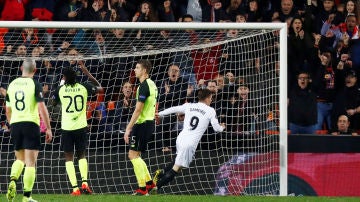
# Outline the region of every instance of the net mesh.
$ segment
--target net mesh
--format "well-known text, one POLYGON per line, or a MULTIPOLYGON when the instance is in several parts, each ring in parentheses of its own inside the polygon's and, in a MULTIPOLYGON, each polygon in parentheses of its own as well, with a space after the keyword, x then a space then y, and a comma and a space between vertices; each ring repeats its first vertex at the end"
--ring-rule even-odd
MULTIPOLYGON (((89 166, 89 183, 95 193, 131 193, 137 186, 131 163, 127 158, 127 147, 123 140, 123 133, 135 106, 134 94, 138 83, 132 70, 139 59, 149 59, 153 65, 151 79, 155 81, 159 90, 159 110, 189 102, 196 102, 196 89, 209 88, 216 94, 213 104, 220 122, 226 123, 226 132, 215 134, 210 126, 199 145, 190 168, 185 170, 168 186, 163 189, 163 193, 182 194, 217 194, 221 195, 234 194, 252 195, 279 194, 279 176, 273 173, 279 172, 278 139, 270 134, 278 130, 279 76, 279 33, 275 30, 180 30, 162 31, 146 29, 137 30, 113 29, 27 29, 2 29, 2 50, 0 58, 2 76, 0 77, 1 87, 5 89, 11 80, 20 76, 20 65, 25 57, 33 57, 36 61, 38 70, 34 78, 43 84, 43 89, 47 104, 61 80, 62 69, 69 66, 77 69, 79 82, 88 82, 78 67, 79 63, 85 63, 86 67, 105 89, 105 93, 91 97, 88 106, 88 117, 90 140, 87 155, 89 166)), ((64 159, 60 146, 61 133, 60 128, 60 107, 48 106, 55 137, 52 144, 43 144, 37 163, 37 177, 33 193, 70 193, 71 186, 67 178, 64 159)), ((175 160, 175 144, 176 138, 182 127, 183 114, 176 114, 165 118, 157 124, 154 136, 142 157, 149 166, 150 173, 175 160)), ((2 122, 3 130, 1 145, 0 190, 7 190, 7 181, 14 155, 9 133, 6 129, 3 104, 2 122)), ((75 160, 78 180, 80 177, 75 160)))

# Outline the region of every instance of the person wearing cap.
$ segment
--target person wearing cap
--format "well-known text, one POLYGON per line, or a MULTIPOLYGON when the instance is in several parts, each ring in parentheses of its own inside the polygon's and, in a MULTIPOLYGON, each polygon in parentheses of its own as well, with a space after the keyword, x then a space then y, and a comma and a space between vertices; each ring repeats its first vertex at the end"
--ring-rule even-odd
POLYGON ((355 130, 359 130, 360 128, 360 90, 357 84, 357 74, 355 70, 351 69, 347 70, 345 70, 345 84, 344 88, 339 91, 336 96, 333 107, 332 122, 332 123, 336 123, 336 121, 341 114, 346 114, 349 118, 350 123, 350 127, 355 130))

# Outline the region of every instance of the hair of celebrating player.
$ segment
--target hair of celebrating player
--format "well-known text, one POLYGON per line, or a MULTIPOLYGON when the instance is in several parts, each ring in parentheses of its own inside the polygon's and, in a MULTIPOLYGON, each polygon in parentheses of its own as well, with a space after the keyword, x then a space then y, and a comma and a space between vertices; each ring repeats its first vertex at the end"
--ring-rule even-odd
POLYGON ((147 60, 141 59, 137 62, 137 63, 141 65, 143 69, 144 68, 148 74, 150 73, 152 66, 151 62, 147 60))
POLYGON ((199 89, 198 92, 198 97, 199 101, 202 101, 211 96, 212 96, 212 92, 208 89, 204 88, 206 89, 199 89))
POLYGON ((32 73, 34 72, 36 68, 36 64, 35 60, 28 58, 24 60, 22 64, 22 71, 26 73, 32 73))
POLYGON ((75 85, 76 81, 76 74, 75 70, 71 67, 68 67, 64 69, 63 74, 65 78, 65 85, 71 85, 71 86, 75 85))

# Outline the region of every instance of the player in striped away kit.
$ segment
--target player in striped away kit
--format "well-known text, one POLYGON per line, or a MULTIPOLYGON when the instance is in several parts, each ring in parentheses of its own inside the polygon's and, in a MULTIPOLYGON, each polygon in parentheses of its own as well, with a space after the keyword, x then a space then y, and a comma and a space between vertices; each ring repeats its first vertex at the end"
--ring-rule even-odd
POLYGON ((72 67, 64 68, 63 73, 65 84, 58 87, 54 94, 53 101, 53 106, 60 102, 62 107, 61 124, 62 133, 61 144, 63 151, 64 151, 66 171, 73 189, 71 195, 78 196, 76 195, 81 195, 81 192, 85 194, 91 194, 92 192, 88 185, 88 164, 85 155, 89 137, 87 130, 87 126, 86 107, 88 96, 95 94, 97 92, 103 92, 103 89, 98 81, 92 76, 83 63, 79 65, 83 73, 94 83, 85 83, 81 84, 76 81, 76 72, 72 67), (74 164, 74 145, 75 147, 75 153, 78 160, 78 164, 82 180, 81 191, 78 186, 74 164))
POLYGON ((156 185, 156 187, 152 189, 151 193, 156 194, 158 189, 165 185, 174 179, 175 176, 180 172, 183 167, 187 168, 192 161, 198 144, 207 128, 210 122, 215 132, 222 132, 225 128, 225 123, 219 124, 214 108, 210 107, 212 99, 212 92, 208 89, 200 89, 198 92, 198 96, 199 102, 195 103, 186 103, 182 105, 169 108, 165 110, 158 113, 159 118, 173 113, 181 113, 185 114, 184 124, 183 129, 178 136, 176 142, 176 147, 177 153, 174 165, 169 166, 164 169, 160 169, 156 171, 154 178, 154 182, 156 185))

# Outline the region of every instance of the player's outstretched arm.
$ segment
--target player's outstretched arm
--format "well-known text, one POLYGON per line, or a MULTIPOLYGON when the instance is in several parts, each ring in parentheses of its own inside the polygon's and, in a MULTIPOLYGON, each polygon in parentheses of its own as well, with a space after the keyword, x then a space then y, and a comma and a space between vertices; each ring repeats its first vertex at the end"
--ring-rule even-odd
POLYGON ((158 117, 160 118, 167 115, 175 113, 185 113, 185 109, 184 105, 186 104, 178 106, 171 107, 162 111, 158 113, 158 117))

